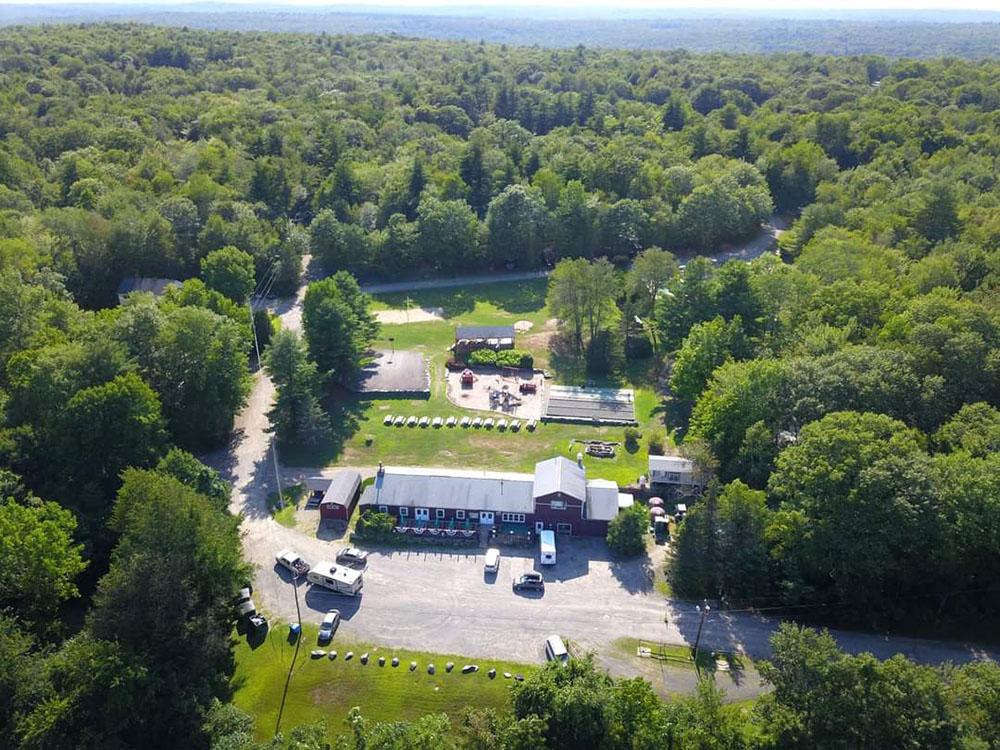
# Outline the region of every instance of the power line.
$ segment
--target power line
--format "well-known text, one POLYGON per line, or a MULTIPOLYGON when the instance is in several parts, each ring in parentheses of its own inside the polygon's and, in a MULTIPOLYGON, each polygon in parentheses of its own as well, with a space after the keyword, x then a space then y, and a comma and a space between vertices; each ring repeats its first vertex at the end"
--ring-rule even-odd
MULTIPOLYGON (((277 453, 276 438, 272 435, 269 443, 269 447, 272 458, 277 489, 281 506, 284 507, 284 499, 283 490, 281 485, 280 466, 277 453)), ((261 357, 256 327, 253 323, 253 315, 254 313, 252 300, 248 300, 248 307, 251 317, 251 327, 253 335, 254 348, 259 366, 261 366, 261 357)), ((298 576, 293 577, 293 585, 299 629, 299 637, 301 640, 301 614, 298 593, 298 576)))
MULTIPOLYGON (((831 608, 852 608, 860 605, 849 602, 829 602, 827 603, 793 604, 756 607, 747 606, 727 608, 721 607, 716 610, 717 614, 730 613, 754 613, 800 609, 831 608)), ((980 587, 978 588, 956 589, 948 591, 937 591, 893 597, 894 600, 907 600, 927 598, 933 598, 958 594, 991 592, 1000 591, 1000 587, 980 587)), ((744 601, 758 601, 764 599, 773 600, 781 595, 773 595, 771 596, 755 597, 744 601)))

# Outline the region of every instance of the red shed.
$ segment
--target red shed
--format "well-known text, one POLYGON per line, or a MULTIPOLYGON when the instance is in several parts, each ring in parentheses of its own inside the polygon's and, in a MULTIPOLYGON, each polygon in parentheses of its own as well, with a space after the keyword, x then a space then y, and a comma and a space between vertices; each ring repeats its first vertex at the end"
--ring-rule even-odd
POLYGON ((344 470, 334 474, 319 504, 320 514, 321 519, 330 520, 348 521, 357 503, 360 494, 361 478, 360 474, 355 471, 344 470))

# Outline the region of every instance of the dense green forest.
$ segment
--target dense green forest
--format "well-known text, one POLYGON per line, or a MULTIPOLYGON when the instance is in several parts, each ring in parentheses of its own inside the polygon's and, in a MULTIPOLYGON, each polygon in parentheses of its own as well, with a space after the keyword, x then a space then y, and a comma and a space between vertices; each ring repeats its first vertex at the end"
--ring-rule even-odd
MULTIPOLYGON (((376 330, 355 279, 554 267, 548 302, 565 326, 555 345, 584 360, 594 377, 611 378, 638 359, 662 374, 665 423, 706 476, 707 488, 678 535, 669 574, 677 595, 811 614, 826 622, 975 629, 1000 613, 1000 191, 1000 63, 980 61, 535 49, 389 38, 232 33, 106 25, 0 30, 0 609, 0 745, 29 748, 246 747, 246 719, 227 706, 232 595, 248 578, 226 484, 191 454, 223 446, 249 390, 253 332, 265 347, 270 330, 245 304, 253 293, 289 294, 298 288, 302 257, 310 252, 332 277, 311 285, 305 299, 305 341, 283 331, 263 359, 280 390, 273 414, 280 434, 327 427, 317 394, 322 382, 352 370, 376 330), (792 222, 776 255, 718 265, 701 256, 753 237, 776 211, 792 222), (117 305, 120 279, 135 275, 183 280, 161 298, 136 294, 117 305)), ((660 705, 641 681, 614 682, 582 665, 560 674, 548 669, 513 693, 511 716, 472 715, 462 731, 433 716, 416 725, 368 725, 354 716, 352 748, 443 747, 536 747, 996 747, 997 667, 933 668, 843 655, 814 633, 790 630, 780 635, 765 675, 775 692, 750 712, 725 712, 709 686, 693 700, 660 705)), ((307 727, 288 746, 311 748, 307 727)))

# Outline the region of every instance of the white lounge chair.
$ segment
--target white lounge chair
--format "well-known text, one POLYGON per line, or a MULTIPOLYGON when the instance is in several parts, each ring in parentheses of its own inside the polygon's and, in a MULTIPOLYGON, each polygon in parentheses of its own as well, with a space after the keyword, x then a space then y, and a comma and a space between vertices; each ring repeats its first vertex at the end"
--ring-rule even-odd
POLYGON ((418 418, 415 416, 410 416, 406 421, 406 425, 410 427, 416 426, 418 423, 418 418))
POLYGON ((430 419, 425 416, 421 418, 420 419, 418 423, 420 427, 424 428, 428 427, 430 423, 430 419))
POLYGON ((515 419, 511 421, 509 426, 511 431, 519 431, 521 425, 520 421, 515 419))
POLYGON ((431 423, 433 427, 438 428, 439 428, 443 425, 443 421, 441 417, 435 417, 432 421, 431 423))
POLYGON ((471 419, 467 416, 462 418, 460 422, 460 426, 464 428, 468 428, 471 424, 471 419))
POLYGON ((393 426, 402 426, 406 421, 404 415, 397 415, 393 421, 393 426))
POLYGON ((394 417, 390 414, 385 416, 383 420, 383 424, 388 426, 392 424, 394 417))
POLYGON ((452 416, 446 419, 445 425, 449 427, 455 427, 457 423, 456 417, 452 416))
POLYGON ((506 429, 508 424, 506 419, 500 417, 496 424, 498 430, 502 430, 506 429))
POLYGON ((529 431, 533 431, 536 429, 537 425, 537 420, 533 419, 532 419, 527 422, 526 427, 529 431))
POLYGON ((493 418, 486 418, 483 423, 483 427, 487 429, 492 429, 494 425, 494 421, 493 418))
POLYGON ((472 427, 477 428, 481 427, 483 425, 483 421, 481 418, 477 417, 472 420, 472 427))

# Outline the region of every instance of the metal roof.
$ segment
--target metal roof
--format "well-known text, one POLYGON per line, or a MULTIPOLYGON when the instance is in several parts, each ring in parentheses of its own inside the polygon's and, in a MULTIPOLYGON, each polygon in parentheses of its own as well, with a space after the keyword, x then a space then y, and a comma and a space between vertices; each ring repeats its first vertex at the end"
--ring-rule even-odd
POLYGON ((587 488, 584 469, 569 459, 560 456, 537 463, 534 478, 534 490, 533 497, 538 498, 558 492, 582 501, 586 500, 587 488))
POLYGON ((535 510, 532 489, 535 480, 531 474, 416 467, 385 467, 372 486, 364 490, 363 504, 416 507, 427 507, 479 511, 531 513, 535 510))
POLYGON ((691 473, 694 469, 693 463, 688 459, 678 456, 665 456, 649 455, 649 466, 650 470, 684 473, 691 473))
POLYGON ((455 339, 459 341, 466 340, 511 339, 515 338, 515 330, 512 324, 509 326, 459 326, 456 328, 455 339))
POLYGON ((350 502, 361 483, 361 477, 359 472, 350 470, 342 470, 333 475, 321 501, 320 505, 330 504, 348 506, 350 502))
POLYGON ((354 585, 362 576, 362 571, 351 568, 347 566, 337 565, 329 561, 319 561, 309 572, 315 576, 321 576, 349 585, 354 585))
POLYGON ((544 416, 551 420, 625 424, 635 423, 634 391, 627 389, 585 388, 553 385, 548 388, 544 408, 544 416))
POLYGON ((592 520, 605 520, 609 521, 617 515, 619 508, 619 497, 618 486, 615 482, 601 479, 596 479, 586 483, 586 518, 592 520))

